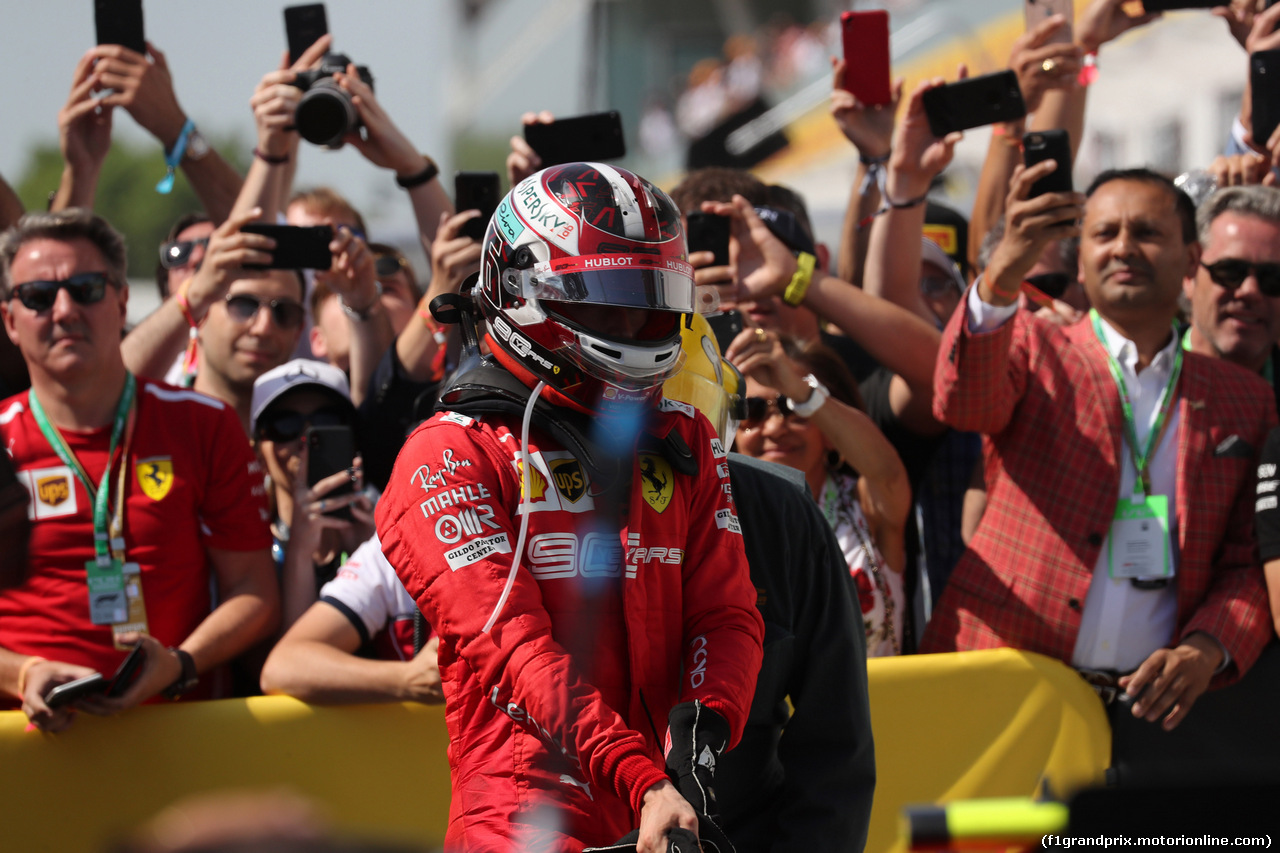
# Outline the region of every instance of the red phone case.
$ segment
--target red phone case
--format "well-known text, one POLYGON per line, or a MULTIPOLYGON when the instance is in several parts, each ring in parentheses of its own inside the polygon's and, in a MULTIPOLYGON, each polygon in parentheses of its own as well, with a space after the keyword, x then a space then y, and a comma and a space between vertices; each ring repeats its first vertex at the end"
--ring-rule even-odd
POLYGON ((869 105, 889 104, 891 100, 889 19, 887 10, 847 11, 841 14, 841 25, 845 64, 843 88, 855 95, 860 102, 869 105))

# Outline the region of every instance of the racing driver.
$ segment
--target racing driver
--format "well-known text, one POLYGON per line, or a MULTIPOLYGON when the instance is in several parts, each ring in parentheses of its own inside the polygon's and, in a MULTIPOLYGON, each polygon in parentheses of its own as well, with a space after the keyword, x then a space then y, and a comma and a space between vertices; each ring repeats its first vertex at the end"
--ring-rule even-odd
POLYGON ((760 664, 763 627, 747 566, 722 446, 709 422, 690 405, 662 399, 662 383, 681 367, 681 315, 694 309, 694 286, 679 211, 663 191, 626 170, 597 163, 576 163, 546 168, 518 183, 499 205, 486 231, 480 275, 467 301, 454 296, 465 326, 468 303, 481 318, 488 355, 467 354, 442 392, 436 414, 408 438, 376 514, 385 555, 440 637, 439 654, 450 743, 452 794, 446 851, 580 850, 613 843, 629 833, 640 853, 666 853, 668 832, 700 830, 706 850, 715 760, 742 735, 760 664))

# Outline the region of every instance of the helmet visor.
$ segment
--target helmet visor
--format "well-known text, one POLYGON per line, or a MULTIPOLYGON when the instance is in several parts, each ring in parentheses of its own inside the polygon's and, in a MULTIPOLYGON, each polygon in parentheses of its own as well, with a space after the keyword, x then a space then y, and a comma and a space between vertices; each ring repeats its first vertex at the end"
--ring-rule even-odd
POLYGON ((582 302, 621 307, 668 310, 684 314, 695 309, 693 270, 686 262, 653 257, 599 255, 579 257, 536 264, 532 269, 521 272, 521 294, 523 298, 567 302, 582 302))

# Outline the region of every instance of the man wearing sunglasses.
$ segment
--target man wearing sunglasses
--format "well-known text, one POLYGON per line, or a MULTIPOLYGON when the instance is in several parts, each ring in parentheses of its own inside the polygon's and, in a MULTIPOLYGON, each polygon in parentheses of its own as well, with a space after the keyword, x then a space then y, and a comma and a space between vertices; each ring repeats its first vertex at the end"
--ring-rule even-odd
POLYGON ((1049 655, 1076 667, 1112 710, 1173 729, 1207 689, 1232 682, 1247 672, 1273 634, 1252 528, 1255 458, 1276 416, 1266 384, 1244 371, 1183 349, 1173 324, 1183 284, 1202 260, 1192 201, 1166 178, 1145 169, 1103 172, 1085 193, 1048 193, 1028 199, 1030 186, 1054 168, 1045 162, 1015 173, 1006 213, 1007 232, 987 268, 945 330, 937 364, 935 412, 948 424, 988 435, 989 504, 926 629, 920 650, 934 652, 1010 646, 1049 655), (1093 309, 1087 320, 1062 328, 1016 308, 1021 283, 1048 241, 1080 235, 1080 272, 1093 309), (1114 700, 1123 695, 1133 699, 1130 709, 1114 700))
POLYGON ((35 725, 50 732, 69 726, 75 709, 101 714, 119 713, 161 693, 210 698, 214 685, 200 679, 269 634, 278 620, 278 595, 271 563, 265 499, 260 493, 261 471, 227 404, 135 377, 125 368, 120 343, 128 298, 123 240, 105 221, 82 209, 27 215, 0 238, 1 311, 7 335, 21 350, 32 377, 32 389, 0 403, 0 437, 31 497, 30 561, 23 584, 0 593, 0 708, 21 708, 35 725), (144 647, 145 661, 135 682, 119 698, 89 697, 53 710, 44 699, 53 687, 96 672, 113 673, 131 644, 144 647), (216 583, 218 605, 214 608, 210 588, 216 583))
POLYGON ((125 362, 136 374, 158 379, 165 378, 182 349, 198 341, 198 358, 190 348, 190 387, 233 406, 248 436, 253 383, 265 372, 288 361, 301 335, 304 318, 302 277, 297 270, 249 269, 245 267, 269 263, 274 242, 268 237, 239 230, 261 214, 257 208, 231 218, 210 233, 206 246, 169 244, 170 262, 188 261, 200 250, 204 253, 198 268, 161 307, 129 333, 122 345, 125 362))
POLYGON ((1191 323, 1183 344, 1192 351, 1215 358, 1221 358, 1260 374, 1271 383, 1280 408, 1280 385, 1276 384, 1280 366, 1280 351, 1275 344, 1280 337, 1280 189, 1255 185, 1224 188, 1207 199, 1197 211, 1197 227, 1203 250, 1198 269, 1184 281, 1184 292, 1191 304, 1191 323))

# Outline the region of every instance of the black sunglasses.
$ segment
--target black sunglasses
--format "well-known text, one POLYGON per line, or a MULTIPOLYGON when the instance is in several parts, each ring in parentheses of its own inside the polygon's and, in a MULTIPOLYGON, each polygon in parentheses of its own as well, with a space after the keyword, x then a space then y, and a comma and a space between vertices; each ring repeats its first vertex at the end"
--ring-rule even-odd
POLYGON ((163 244, 160 248, 160 261, 163 268, 170 270, 187 266, 195 249, 198 246, 208 246, 208 237, 199 240, 189 241, 175 241, 163 244))
POLYGON ((1050 272, 1027 277, 1026 281, 1050 297, 1056 299, 1060 299, 1072 280, 1072 276, 1065 272, 1050 272))
POLYGON ((283 410, 267 414, 259 419, 256 430, 259 438, 279 443, 291 442, 301 437, 308 426, 326 427, 331 426, 350 426, 349 412, 341 407, 325 407, 305 415, 291 410, 283 410))
POLYGON ((1241 259, 1225 258, 1210 264, 1201 263, 1215 283, 1228 290, 1234 290, 1241 286, 1251 273, 1256 276, 1259 290, 1267 297, 1280 297, 1280 263, 1253 263, 1241 259))
POLYGON ((269 301, 250 294, 230 294, 225 297, 227 310, 233 319, 242 323, 252 321, 264 305, 269 308, 276 325, 284 329, 293 329, 301 326, 305 315, 304 306, 294 301, 273 299, 269 301))
POLYGON ((378 255, 375 260, 375 267, 377 278, 383 278, 393 276, 399 271, 407 266, 406 260, 399 256, 390 253, 378 255))
POLYGON ((65 288, 75 303, 82 305, 95 304, 103 299, 107 285, 114 282, 106 272, 85 272, 60 280, 37 280, 14 285, 10 290, 9 299, 18 298, 26 308, 39 313, 51 309, 57 297, 58 290, 65 288))
POLYGON ((743 399, 745 414, 740 423, 744 427, 750 429, 762 424, 770 415, 770 410, 775 408, 784 420, 793 419, 796 424, 806 424, 806 419, 795 414, 788 398, 782 395, 778 395, 773 399, 755 396, 748 396, 743 399))

